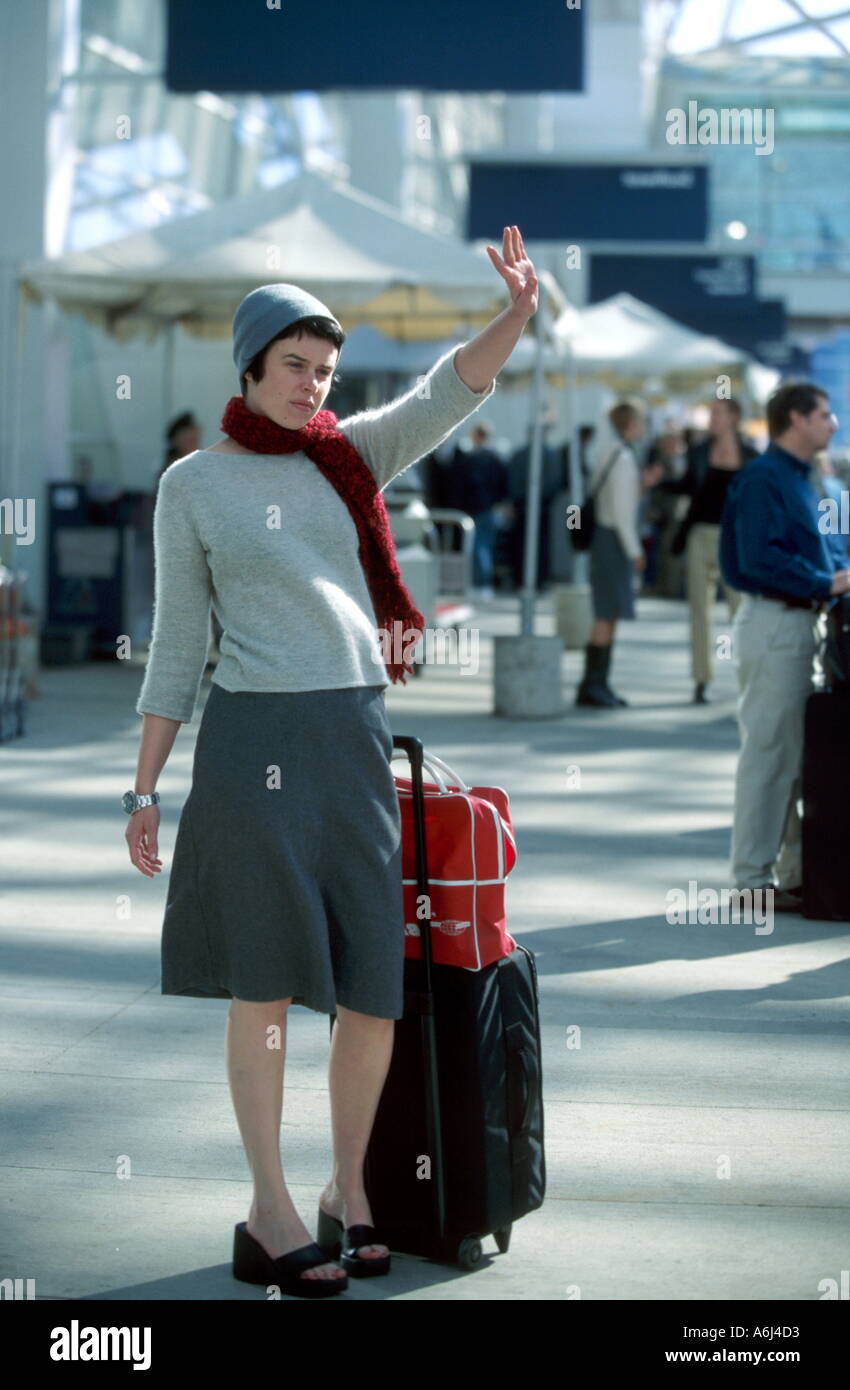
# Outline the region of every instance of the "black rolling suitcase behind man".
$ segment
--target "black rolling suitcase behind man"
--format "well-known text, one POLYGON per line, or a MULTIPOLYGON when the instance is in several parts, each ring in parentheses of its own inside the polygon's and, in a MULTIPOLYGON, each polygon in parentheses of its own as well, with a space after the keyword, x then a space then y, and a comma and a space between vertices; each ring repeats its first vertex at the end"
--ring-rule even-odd
MULTIPOLYGON (((512 1222, 542 1205, 545 1191, 541 1057, 536 973, 533 954, 518 944, 512 953, 475 972, 431 963, 430 924, 421 922, 422 959, 404 960, 405 1014, 395 1025, 394 1051, 366 1155, 363 1177, 375 1226, 388 1248, 475 1268, 482 1258, 481 1239, 492 1233, 502 1254, 508 1250, 512 1222)), ((418 738, 395 736, 394 747, 405 749, 411 762, 419 895, 428 893, 422 774, 423 746, 418 738)))
POLYGON ((806 706, 804 735, 802 849, 803 867, 803 915, 811 919, 850 921, 850 855, 847 848, 850 829, 850 804, 847 797, 850 786, 850 600, 843 595, 829 611, 823 660, 826 688, 810 695, 806 706))

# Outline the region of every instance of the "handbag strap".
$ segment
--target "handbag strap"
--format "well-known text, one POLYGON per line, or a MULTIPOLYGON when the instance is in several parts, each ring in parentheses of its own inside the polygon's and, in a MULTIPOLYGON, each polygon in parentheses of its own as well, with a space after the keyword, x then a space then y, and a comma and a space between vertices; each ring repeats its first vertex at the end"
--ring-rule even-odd
POLYGON ((618 445, 614 450, 603 471, 598 481, 591 489, 586 500, 594 498, 603 485, 614 465, 619 457, 622 446, 618 445))

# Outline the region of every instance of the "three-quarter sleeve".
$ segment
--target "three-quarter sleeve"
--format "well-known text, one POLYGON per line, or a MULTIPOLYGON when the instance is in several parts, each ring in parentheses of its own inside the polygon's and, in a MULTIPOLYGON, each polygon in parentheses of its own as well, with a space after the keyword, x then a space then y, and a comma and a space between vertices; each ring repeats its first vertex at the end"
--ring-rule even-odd
POLYGON ((474 392, 460 377, 454 364, 455 355, 463 344, 457 344, 443 355, 417 384, 395 400, 382 407, 362 411, 339 422, 338 427, 350 440, 371 469, 381 490, 396 476, 436 447, 495 391, 495 377, 482 392, 474 392))
POLYGON ((136 709, 139 714, 150 713, 182 722, 191 721, 206 664, 210 636, 211 578, 205 550, 194 522, 189 495, 182 484, 179 465, 171 465, 160 480, 153 521, 155 570, 153 631, 146 670, 136 709))

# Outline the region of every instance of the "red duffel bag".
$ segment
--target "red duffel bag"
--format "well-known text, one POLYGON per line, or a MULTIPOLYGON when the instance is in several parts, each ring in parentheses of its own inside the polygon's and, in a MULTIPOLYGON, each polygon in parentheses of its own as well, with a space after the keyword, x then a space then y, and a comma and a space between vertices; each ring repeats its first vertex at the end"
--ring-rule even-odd
MULTIPOLYGON (((516 944, 507 931, 505 915, 505 878, 516 862, 517 854, 507 793, 499 787, 469 787, 440 759, 426 750, 423 763, 436 785, 423 782, 426 849, 429 879, 432 958, 436 964, 456 966, 476 971, 513 951, 516 944)), ((402 868, 405 916, 405 957, 420 958, 420 923, 429 908, 418 900, 411 778, 395 775, 402 825, 402 868)))

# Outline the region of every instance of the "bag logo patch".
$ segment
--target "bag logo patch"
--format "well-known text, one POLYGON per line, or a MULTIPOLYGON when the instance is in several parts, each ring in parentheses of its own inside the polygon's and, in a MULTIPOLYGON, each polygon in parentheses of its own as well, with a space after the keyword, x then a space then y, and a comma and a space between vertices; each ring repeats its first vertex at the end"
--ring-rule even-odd
MULTIPOLYGON (((470 921, 447 920, 443 921, 431 921, 431 927, 440 931, 447 936, 458 936, 472 925, 470 921)), ((421 935, 419 924, 405 923, 405 935, 417 937, 421 935)))

